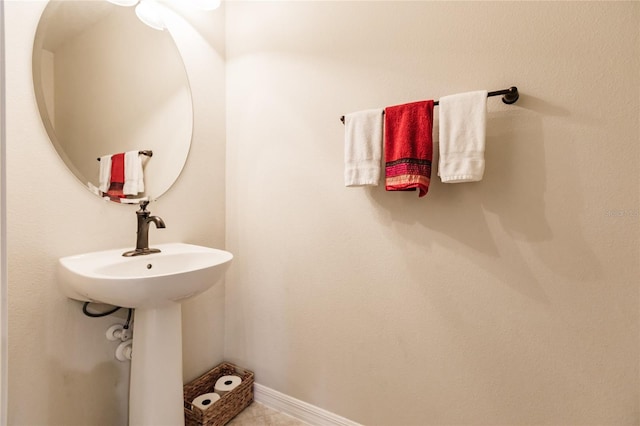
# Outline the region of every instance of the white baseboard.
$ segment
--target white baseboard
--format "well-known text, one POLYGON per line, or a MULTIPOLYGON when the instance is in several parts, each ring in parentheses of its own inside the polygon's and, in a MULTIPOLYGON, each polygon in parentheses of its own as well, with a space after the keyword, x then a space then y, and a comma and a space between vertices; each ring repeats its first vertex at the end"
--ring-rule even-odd
POLYGON ((254 382, 254 400, 269 407, 284 413, 300 420, 314 426, 362 426, 357 423, 340 416, 277 391, 254 382))

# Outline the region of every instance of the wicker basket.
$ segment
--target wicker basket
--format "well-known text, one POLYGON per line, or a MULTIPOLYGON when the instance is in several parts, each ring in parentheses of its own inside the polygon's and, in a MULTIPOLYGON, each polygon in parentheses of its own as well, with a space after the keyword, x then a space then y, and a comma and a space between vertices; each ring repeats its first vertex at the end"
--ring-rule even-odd
POLYGON ((221 364, 184 386, 184 409, 186 426, 223 426, 239 413, 253 401, 253 393, 254 373, 226 362, 221 364), (237 375, 242 379, 242 383, 231 391, 222 396, 219 400, 205 410, 204 410, 190 404, 197 396, 205 393, 214 392, 214 387, 217 380, 224 375, 237 375))

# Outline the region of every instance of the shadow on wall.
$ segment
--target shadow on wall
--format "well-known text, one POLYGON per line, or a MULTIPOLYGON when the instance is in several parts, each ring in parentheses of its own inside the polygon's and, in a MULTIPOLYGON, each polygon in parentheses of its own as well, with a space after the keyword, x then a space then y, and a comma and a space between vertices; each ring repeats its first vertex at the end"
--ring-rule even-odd
POLYGON ((560 176, 556 170, 548 172, 545 145, 567 145, 566 140, 545 140, 542 122, 542 115, 567 116, 569 111, 523 94, 514 109, 491 112, 491 103, 487 117, 486 164, 484 178, 480 182, 457 184, 443 184, 437 174, 438 151, 437 146, 438 124, 436 111, 434 127, 434 166, 428 195, 422 200, 413 192, 391 194, 386 192, 383 185, 367 189, 367 195, 378 207, 379 220, 389 231, 418 246, 430 245, 436 242, 466 257, 524 295, 543 302, 547 299, 530 267, 532 261, 538 260, 555 273, 571 278, 599 277, 599 268, 595 257, 585 241, 575 212, 584 207, 576 166, 571 160, 569 147, 562 151, 567 153, 560 176), (551 226, 546 216, 545 194, 547 190, 549 176, 562 180, 561 184, 566 190, 564 217, 551 220, 555 228, 551 226), (424 234, 417 231, 416 224, 441 235, 431 241, 425 241, 424 234), (466 256, 467 250, 460 250, 460 243, 483 255, 466 256), (585 265, 592 270, 584 271, 585 265))
POLYGON ((61 374, 50 378, 46 396, 48 407, 47 412, 48 424, 55 425, 82 426, 89 424, 117 424, 127 417, 128 413, 122 413, 122 395, 118 395, 119 379, 120 375, 117 365, 113 362, 104 362, 95 366, 92 370, 84 371, 77 369, 70 369, 56 360, 49 360, 49 371, 53 374, 61 374), (99 398, 91 398, 90 395, 99 395, 99 398))

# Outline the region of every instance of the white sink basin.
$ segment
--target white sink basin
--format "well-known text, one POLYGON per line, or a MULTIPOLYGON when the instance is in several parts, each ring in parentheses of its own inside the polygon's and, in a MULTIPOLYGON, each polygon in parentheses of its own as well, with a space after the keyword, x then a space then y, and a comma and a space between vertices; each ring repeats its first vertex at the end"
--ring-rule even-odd
POLYGON ((153 246, 162 252, 142 256, 126 257, 121 256, 127 249, 110 250, 60 258, 58 272, 59 283, 65 295, 75 300, 100 302, 123 307, 135 308, 129 399, 129 426, 184 426, 183 399, 181 301, 205 291, 219 281, 233 257, 230 252, 194 245, 173 243, 153 246))
POLYGON ((173 302, 178 302, 201 293, 215 284, 224 273, 233 257, 229 252, 212 248, 180 243, 154 245, 161 253, 130 257, 121 256, 127 249, 108 250, 61 258, 59 262, 59 282, 65 295, 74 300, 100 302, 128 308, 157 307, 173 302))

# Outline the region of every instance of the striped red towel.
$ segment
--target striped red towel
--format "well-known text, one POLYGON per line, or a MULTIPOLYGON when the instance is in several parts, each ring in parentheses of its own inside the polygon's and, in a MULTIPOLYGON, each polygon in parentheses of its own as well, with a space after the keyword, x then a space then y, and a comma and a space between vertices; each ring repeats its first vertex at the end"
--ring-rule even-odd
POLYGON ((125 179, 124 178, 124 153, 113 154, 111 158, 112 162, 110 185, 106 195, 110 196, 113 199, 124 198, 123 188, 125 179))
POLYGON ((389 107, 385 108, 385 186, 387 191, 402 191, 419 189, 419 198, 427 194, 430 181, 433 150, 433 142, 432 133, 434 100, 427 100, 389 107))

